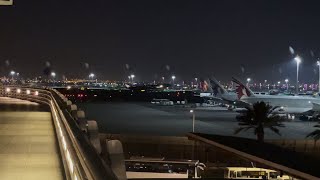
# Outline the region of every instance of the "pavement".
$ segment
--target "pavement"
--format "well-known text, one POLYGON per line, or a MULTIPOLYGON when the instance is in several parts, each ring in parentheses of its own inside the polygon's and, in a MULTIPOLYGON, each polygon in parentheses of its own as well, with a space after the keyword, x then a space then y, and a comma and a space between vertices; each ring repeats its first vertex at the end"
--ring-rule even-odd
MULTIPOLYGON (((43 111, 33 111, 38 108, 32 108, 24 108, 25 111, 12 111, 8 108, 0 109, 0 179, 9 180, 44 180, 42 179, 51 180, 57 180, 64 179, 63 171, 63 167, 60 161, 59 149, 58 149, 52 122, 51 113, 43 111)), ((26 106, 40 106, 40 105, 32 102, 9 98, 0 97, 0 103, 1 107, 10 107, 9 105, 19 104, 26 106)))
MULTIPOLYGON (((108 102, 104 103, 89 103, 79 104, 79 107, 85 110, 86 114, 89 119, 93 119, 97 121, 99 125, 100 132, 117 134, 119 133, 126 134, 172 136, 182 136, 192 131, 192 114, 189 112, 191 108, 185 108, 181 106, 165 106, 153 105, 150 103, 129 103, 123 102, 121 103, 108 102)), ((242 137, 256 139, 252 129, 235 135, 234 130, 238 127, 238 123, 235 118, 238 113, 219 109, 208 110, 207 107, 205 110, 201 109, 195 109, 196 120, 195 125, 195 132, 221 135, 242 137)), ((307 122, 296 120, 284 123, 286 127, 280 129, 281 137, 266 129, 265 136, 266 139, 305 139, 306 135, 314 130, 314 126, 317 122, 307 122)))

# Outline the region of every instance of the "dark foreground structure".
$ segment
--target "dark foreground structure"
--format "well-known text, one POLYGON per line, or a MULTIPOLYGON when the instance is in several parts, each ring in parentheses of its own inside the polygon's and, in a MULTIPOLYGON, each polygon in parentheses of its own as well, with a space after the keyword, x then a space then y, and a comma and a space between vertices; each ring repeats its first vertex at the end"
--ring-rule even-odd
POLYGON ((215 146, 247 159, 264 165, 273 169, 275 169, 298 178, 307 179, 320 179, 320 172, 318 169, 318 163, 320 159, 317 157, 311 156, 307 154, 299 153, 270 144, 266 143, 260 143, 254 140, 243 138, 224 136, 213 135, 196 133, 190 133, 186 136, 204 145, 215 146))

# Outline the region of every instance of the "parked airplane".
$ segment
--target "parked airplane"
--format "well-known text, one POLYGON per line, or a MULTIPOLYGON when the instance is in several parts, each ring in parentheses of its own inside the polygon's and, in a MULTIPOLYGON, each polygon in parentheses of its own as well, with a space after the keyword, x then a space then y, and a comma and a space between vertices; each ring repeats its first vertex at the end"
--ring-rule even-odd
POLYGON ((238 100, 239 100, 250 105, 254 104, 254 103, 263 101, 273 107, 282 107, 279 109, 279 113, 292 114, 298 114, 305 113, 309 111, 320 111, 320 99, 318 98, 311 97, 305 96, 290 96, 262 95, 256 95, 246 86, 238 80, 236 78, 232 78, 232 81, 237 84, 237 88, 236 89, 238 100))

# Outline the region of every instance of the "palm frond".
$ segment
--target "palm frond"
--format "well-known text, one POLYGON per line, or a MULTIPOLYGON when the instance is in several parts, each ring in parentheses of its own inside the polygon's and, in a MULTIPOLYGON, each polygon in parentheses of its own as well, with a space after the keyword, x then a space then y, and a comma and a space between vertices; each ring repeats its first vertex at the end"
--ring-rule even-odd
POLYGON ((280 136, 281 136, 279 129, 276 128, 272 126, 268 128, 271 130, 280 136))
POLYGON ((314 139, 315 140, 319 140, 320 138, 320 130, 318 129, 316 130, 315 130, 306 136, 308 139, 310 137, 314 139))

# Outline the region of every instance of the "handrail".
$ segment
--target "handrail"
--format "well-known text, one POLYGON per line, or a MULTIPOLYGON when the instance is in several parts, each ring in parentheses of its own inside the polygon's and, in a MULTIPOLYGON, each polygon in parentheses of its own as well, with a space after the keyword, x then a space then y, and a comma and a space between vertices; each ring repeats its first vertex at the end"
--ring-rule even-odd
POLYGON ((0 95, 5 96, 23 99, 49 105, 51 109, 60 150, 65 171, 66 179, 81 179, 85 180, 98 179, 117 179, 109 166, 104 162, 90 142, 84 131, 83 133, 68 111, 60 109, 64 106, 64 100, 59 95, 57 91, 50 89, 44 89, 29 87, 5 86, 7 87, 0 86, 0 95))

